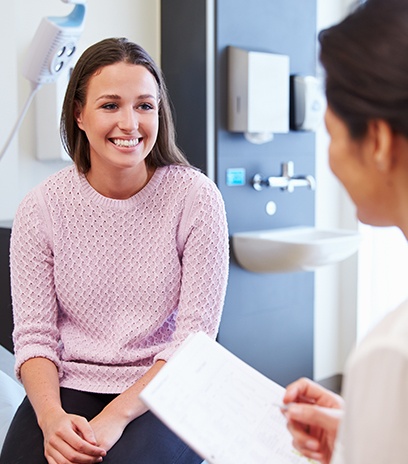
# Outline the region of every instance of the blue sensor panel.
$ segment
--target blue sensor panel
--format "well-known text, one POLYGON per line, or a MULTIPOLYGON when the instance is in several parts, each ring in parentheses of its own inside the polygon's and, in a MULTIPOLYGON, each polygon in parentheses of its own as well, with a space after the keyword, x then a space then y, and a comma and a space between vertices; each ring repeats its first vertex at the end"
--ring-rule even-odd
POLYGON ((227 186, 241 186, 245 185, 245 182, 246 172, 244 168, 228 168, 226 172, 226 182, 227 186))

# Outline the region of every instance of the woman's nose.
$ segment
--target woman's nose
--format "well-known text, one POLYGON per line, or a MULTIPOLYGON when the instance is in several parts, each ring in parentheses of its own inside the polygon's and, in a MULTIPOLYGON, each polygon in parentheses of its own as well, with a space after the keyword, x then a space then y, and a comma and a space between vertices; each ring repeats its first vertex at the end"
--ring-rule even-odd
POLYGON ((137 113, 134 110, 134 108, 124 108, 121 112, 121 116, 119 121, 118 123, 118 127, 122 130, 129 132, 138 128, 139 124, 138 117, 137 113))

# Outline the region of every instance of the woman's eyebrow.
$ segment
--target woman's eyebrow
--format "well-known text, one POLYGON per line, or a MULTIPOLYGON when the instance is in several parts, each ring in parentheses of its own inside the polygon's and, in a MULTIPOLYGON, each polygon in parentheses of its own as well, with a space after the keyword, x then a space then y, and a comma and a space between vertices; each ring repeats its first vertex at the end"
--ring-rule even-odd
MULTIPOLYGON (((118 95, 114 94, 106 94, 99 96, 96 100, 96 102, 100 100, 119 100, 122 98, 118 95)), ((151 94, 142 94, 137 97, 139 99, 152 99, 156 100, 158 98, 157 97, 151 94)))
POLYGON ((105 100, 119 100, 122 98, 118 95, 114 94, 105 94, 100 96, 94 101, 105 100))

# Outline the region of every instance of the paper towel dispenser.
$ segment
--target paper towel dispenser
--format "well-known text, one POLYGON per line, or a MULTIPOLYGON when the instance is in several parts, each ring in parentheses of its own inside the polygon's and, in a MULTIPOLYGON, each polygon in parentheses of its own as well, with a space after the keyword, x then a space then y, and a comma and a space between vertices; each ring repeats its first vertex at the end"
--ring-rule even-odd
POLYGON ((289 133, 290 107, 290 76, 289 57, 285 55, 246 50, 232 46, 228 46, 228 130, 235 132, 242 132, 250 142, 261 143, 271 140, 275 133, 289 133))

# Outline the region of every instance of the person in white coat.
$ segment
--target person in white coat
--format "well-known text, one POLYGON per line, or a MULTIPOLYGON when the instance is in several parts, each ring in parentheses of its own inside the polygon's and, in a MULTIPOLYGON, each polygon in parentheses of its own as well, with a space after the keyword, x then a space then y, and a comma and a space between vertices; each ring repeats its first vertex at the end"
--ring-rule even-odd
MULTIPOLYGON (((377 226, 397 226, 408 239, 408 2, 404 0, 367 0, 340 23, 320 33, 320 59, 326 73, 327 110, 325 120, 330 137, 329 158, 330 167, 348 192, 356 207, 358 217, 361 222, 377 226)), ((408 456, 408 300, 382 320, 379 324, 357 347, 347 363, 342 396, 336 395, 308 379, 300 379, 287 387, 284 400, 287 406, 285 414, 295 447, 305 456, 323 463, 348 464, 406 464, 408 456)))

